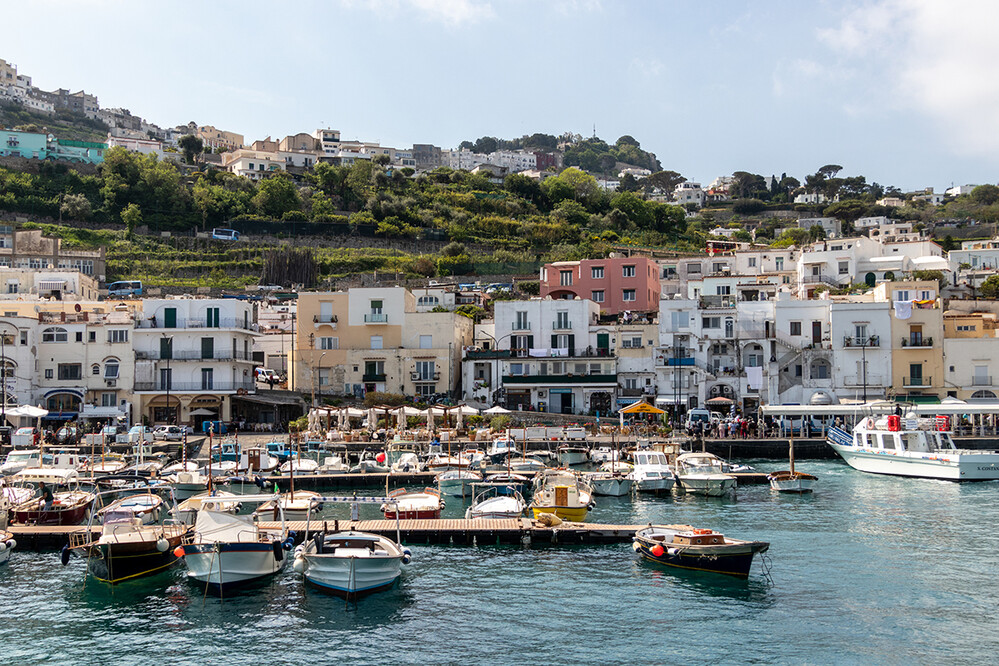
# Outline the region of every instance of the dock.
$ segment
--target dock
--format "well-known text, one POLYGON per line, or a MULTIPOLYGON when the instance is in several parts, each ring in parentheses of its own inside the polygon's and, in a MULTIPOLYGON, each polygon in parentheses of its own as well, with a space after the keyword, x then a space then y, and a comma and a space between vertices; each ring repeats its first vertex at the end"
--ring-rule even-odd
MULTIPOLYGON (((490 520, 444 519, 398 520, 398 529, 403 543, 407 545, 441 544, 476 545, 567 546, 629 543, 636 531, 645 525, 616 525, 592 523, 564 523, 555 527, 549 527, 528 518, 490 520)), ((87 526, 50 526, 10 525, 8 529, 17 541, 17 548, 22 550, 57 551, 67 544, 71 533, 86 532, 87 526)), ((313 533, 324 528, 331 530, 357 530, 392 537, 396 536, 397 524, 395 520, 339 520, 311 521, 308 526, 313 533)), ((304 539, 307 526, 305 521, 293 521, 285 524, 296 532, 296 541, 304 539)), ((261 522, 260 527, 280 530, 280 522, 261 522)), ((98 536, 99 528, 94 527, 94 537, 98 536)))

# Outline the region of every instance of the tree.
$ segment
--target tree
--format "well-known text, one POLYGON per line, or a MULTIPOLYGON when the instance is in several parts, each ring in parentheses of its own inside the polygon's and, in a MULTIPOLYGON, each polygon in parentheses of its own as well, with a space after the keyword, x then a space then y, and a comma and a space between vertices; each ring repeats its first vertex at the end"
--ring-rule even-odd
POLYGON ((476 141, 473 147, 473 152, 478 153, 486 154, 494 152, 497 150, 497 138, 485 136, 476 140, 476 141))
POLYGON ((618 192, 637 192, 640 188, 639 181, 630 173, 626 173, 620 180, 617 189, 618 192))
POLYGON ((818 169, 817 173, 821 175, 826 179, 832 178, 836 176, 843 168, 842 166, 833 164, 828 164, 818 169))
POLYGON ((992 275, 981 285, 980 290, 982 297, 990 299, 996 299, 999 295, 999 275, 992 275))
POLYGON ((462 256, 467 254, 467 250, 464 244, 456 242, 450 242, 441 249, 441 253, 443 256, 454 257, 462 256))
POLYGON ((975 187, 970 194, 971 199, 976 203, 987 206, 996 203, 999 199, 999 187, 991 184, 986 184, 975 187))
POLYGON ((384 166, 388 165, 391 161, 390 155, 385 154, 378 154, 373 157, 372 160, 373 163, 379 166, 384 166))
POLYGON ((753 215, 763 212, 766 208, 765 202, 754 198, 743 198, 735 201, 732 208, 733 212, 742 215, 753 215))
POLYGON ((83 194, 67 194, 62 197, 60 208, 60 222, 63 216, 76 220, 85 220, 90 217, 92 212, 89 200, 83 194))
POLYGON ((867 204, 858 200, 852 199, 834 203, 824 209, 823 215, 829 217, 834 217, 842 221, 847 221, 854 222, 865 214, 868 208, 867 204))
POLYGON ((253 197, 253 204, 260 214, 274 218, 281 218, 286 212, 301 209, 301 199, 297 188, 287 177, 276 175, 265 179, 259 183, 257 195, 253 197))
POLYGON ((679 173, 671 170, 654 172, 639 182, 645 194, 653 194, 657 189, 660 193, 669 194, 673 192, 677 185, 688 180, 679 173))
POLYGON ((767 187, 765 179, 760 175, 742 171, 736 171, 733 175, 733 182, 730 188, 730 196, 735 199, 740 198, 754 198, 764 200, 770 199, 770 192, 767 187))
POLYGON ((178 140, 178 145, 184 153, 185 157, 185 161, 189 164, 193 164, 195 155, 199 155, 203 152, 204 146, 202 139, 194 135, 185 135, 178 140))
POLYGON ((122 210, 121 215, 122 222, 125 224, 127 237, 131 238, 134 234, 134 230, 142 223, 142 213, 140 207, 133 203, 130 203, 122 210))
POLYGON ((824 228, 820 225, 816 224, 811 226, 808 230, 808 236, 810 241, 823 240, 826 236, 824 228))
POLYGON ((937 281, 939 286, 941 289, 947 286, 947 279, 944 273, 939 270, 918 270, 913 271, 912 275, 915 280, 933 280, 937 281))

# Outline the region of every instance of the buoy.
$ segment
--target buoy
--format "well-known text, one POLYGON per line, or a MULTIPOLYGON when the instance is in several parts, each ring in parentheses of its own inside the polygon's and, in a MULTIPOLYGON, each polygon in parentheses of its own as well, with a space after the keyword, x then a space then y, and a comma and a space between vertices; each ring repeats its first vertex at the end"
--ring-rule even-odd
POLYGON ((403 555, 402 560, 403 564, 409 564, 412 559, 412 554, 410 548, 403 548, 402 551, 403 555))
POLYGON ((11 539, 6 542, 6 544, 8 549, 13 550, 16 546, 17 545, 16 540, 12 539, 11 539))
POLYGON ((661 557, 665 554, 665 550, 662 545, 658 544, 652 547, 651 554, 657 557, 661 557))
POLYGON ((167 551, 169 547, 169 542, 166 538, 160 537, 156 543, 156 547, 158 551, 162 553, 167 551))
POLYGON ((68 545, 64 545, 64 546, 61 552, 61 562, 63 566, 68 565, 71 553, 68 545))
POLYGON ((306 566, 306 562, 304 558, 299 557, 294 560, 293 566, 293 570, 297 573, 304 573, 306 566))
POLYGON ((180 558, 184 557, 186 553, 185 554, 185 550, 183 546, 178 546, 178 547, 174 549, 173 553, 175 557, 180 558))
POLYGON ((632 544, 633 550, 638 553, 641 549, 641 545, 639 542, 635 541, 632 544))
POLYGON ((282 561, 284 556, 283 551, 283 546, 281 541, 276 540, 272 542, 272 547, 274 555, 275 560, 279 562, 282 561))
POLYGON ((379 463, 384 463, 386 459, 386 453, 382 452, 376 455, 376 461, 379 463))

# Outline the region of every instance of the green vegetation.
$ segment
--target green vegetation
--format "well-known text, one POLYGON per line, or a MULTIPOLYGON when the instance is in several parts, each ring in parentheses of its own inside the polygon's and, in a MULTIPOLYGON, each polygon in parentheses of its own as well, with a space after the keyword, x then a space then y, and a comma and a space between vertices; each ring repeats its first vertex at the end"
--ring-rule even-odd
POLYGON ((73 140, 106 143, 107 139, 108 126, 102 122, 62 108, 51 115, 37 111, 12 102, 0 103, 0 126, 23 131, 46 133, 51 133, 64 140, 73 140))

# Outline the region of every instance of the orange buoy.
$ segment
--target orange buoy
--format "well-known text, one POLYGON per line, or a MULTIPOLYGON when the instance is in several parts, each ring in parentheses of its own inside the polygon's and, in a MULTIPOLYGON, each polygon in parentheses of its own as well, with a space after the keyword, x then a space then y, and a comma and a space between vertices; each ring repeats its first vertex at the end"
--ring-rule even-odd
POLYGON ((178 558, 184 557, 185 553, 184 548, 183 546, 178 546, 178 547, 174 549, 173 554, 178 558))
POLYGON ((379 452, 376 457, 376 461, 381 464, 385 462, 386 458, 386 454, 383 452, 379 452))
POLYGON ((659 557, 664 556, 665 550, 661 544, 657 544, 651 548, 651 552, 654 556, 659 557))

